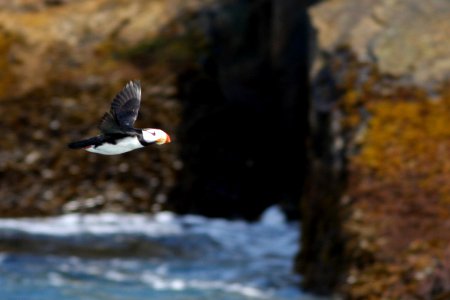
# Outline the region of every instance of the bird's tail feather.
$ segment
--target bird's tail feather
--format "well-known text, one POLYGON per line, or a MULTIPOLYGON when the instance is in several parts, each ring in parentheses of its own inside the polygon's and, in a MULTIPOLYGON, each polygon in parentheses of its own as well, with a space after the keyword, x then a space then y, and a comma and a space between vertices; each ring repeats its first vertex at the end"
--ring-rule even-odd
POLYGON ((89 146, 96 145, 100 142, 101 142, 99 137, 95 137, 91 138, 84 140, 72 142, 68 144, 68 147, 72 149, 78 149, 85 148, 89 146))

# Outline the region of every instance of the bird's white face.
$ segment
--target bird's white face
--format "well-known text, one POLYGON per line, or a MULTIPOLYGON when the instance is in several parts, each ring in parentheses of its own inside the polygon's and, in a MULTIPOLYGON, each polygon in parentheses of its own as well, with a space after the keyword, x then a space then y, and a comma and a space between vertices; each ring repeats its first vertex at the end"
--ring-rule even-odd
POLYGON ((149 143, 155 143, 159 145, 172 142, 171 141, 170 137, 168 134, 163 131, 159 129, 148 128, 142 130, 144 140, 149 143))

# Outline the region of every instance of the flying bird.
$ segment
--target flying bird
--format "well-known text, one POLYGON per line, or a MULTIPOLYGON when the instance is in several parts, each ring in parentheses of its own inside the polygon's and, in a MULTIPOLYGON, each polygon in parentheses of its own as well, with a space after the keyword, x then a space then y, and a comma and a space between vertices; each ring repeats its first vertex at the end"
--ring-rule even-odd
POLYGON ((144 147, 152 144, 156 144, 160 145, 171 142, 170 136, 162 130, 153 128, 139 129, 132 127, 137 118, 141 100, 141 87, 139 81, 130 81, 114 98, 111 104, 110 111, 104 114, 98 126, 101 133, 100 135, 84 140, 69 143, 68 147, 72 149, 84 149, 90 152, 106 155, 113 155, 120 154, 144 147))

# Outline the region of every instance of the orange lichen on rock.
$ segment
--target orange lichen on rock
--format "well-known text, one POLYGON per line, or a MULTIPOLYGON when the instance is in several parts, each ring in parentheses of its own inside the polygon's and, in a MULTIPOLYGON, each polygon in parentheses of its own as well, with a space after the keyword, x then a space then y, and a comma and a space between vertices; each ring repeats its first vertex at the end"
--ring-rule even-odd
POLYGON ((442 274, 447 274, 450 270, 449 250, 450 230, 450 158, 450 127, 448 123, 450 115, 450 93, 444 93, 440 99, 426 99, 411 101, 407 99, 392 99, 372 100, 366 106, 370 116, 360 153, 350 159, 349 194, 354 201, 352 208, 353 213, 346 225, 347 229, 357 237, 349 247, 355 263, 351 266, 347 282, 347 293, 354 299, 368 299, 365 295, 373 295, 374 299, 411 299, 407 297, 423 297, 423 299, 433 299, 450 291, 450 286, 442 274))
POLYGON ((385 180, 390 180, 402 171, 415 176, 421 175, 423 184, 433 176, 439 176, 449 170, 450 162, 446 160, 450 144, 450 126, 448 126, 448 119, 450 115, 450 99, 444 99, 438 102, 424 101, 417 102, 399 101, 383 101, 371 103, 369 107, 369 112, 373 117, 370 122, 368 132, 364 142, 365 146, 358 157, 354 159, 355 165, 360 167, 376 176, 385 180), (441 163, 435 165, 432 161, 441 163))

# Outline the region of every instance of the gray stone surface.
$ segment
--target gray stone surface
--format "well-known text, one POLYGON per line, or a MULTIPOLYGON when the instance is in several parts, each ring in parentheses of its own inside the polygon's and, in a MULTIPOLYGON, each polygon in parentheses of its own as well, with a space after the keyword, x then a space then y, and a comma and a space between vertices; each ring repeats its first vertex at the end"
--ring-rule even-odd
POLYGON ((317 31, 319 51, 329 53, 339 48, 347 47, 363 62, 375 63, 382 74, 410 79, 414 84, 425 86, 442 83, 450 78, 450 0, 376 0, 334 0, 326 1, 312 7, 309 11, 312 23, 317 31))

